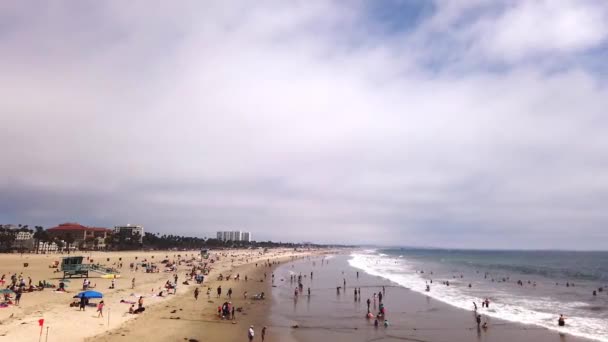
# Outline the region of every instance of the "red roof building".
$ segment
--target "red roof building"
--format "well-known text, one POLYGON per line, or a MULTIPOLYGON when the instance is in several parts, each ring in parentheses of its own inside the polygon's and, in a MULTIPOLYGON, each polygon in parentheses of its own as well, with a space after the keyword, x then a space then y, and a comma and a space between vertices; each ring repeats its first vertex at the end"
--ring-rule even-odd
POLYGON ((93 247, 91 246, 87 246, 87 238, 89 242, 97 240, 97 247, 103 247, 105 238, 111 234, 113 230, 99 227, 89 227, 76 223, 64 223, 55 227, 47 229, 48 233, 53 237, 57 237, 61 239, 65 238, 67 234, 71 234, 75 238, 74 245, 84 244, 85 247, 93 247))

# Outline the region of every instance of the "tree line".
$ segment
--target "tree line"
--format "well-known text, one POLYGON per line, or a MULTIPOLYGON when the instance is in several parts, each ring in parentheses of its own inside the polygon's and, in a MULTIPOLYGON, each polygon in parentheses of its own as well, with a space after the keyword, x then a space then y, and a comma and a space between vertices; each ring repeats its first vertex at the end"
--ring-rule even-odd
MULTIPOLYGON (((126 229, 117 233, 109 234, 100 245, 100 240, 94 237, 88 237, 83 241, 78 241, 78 245, 74 246, 77 240, 72 232, 67 232, 60 234, 51 234, 41 226, 35 226, 33 230, 27 225, 18 225, 17 230, 7 225, 0 225, 0 252, 8 252, 16 250, 15 243, 18 232, 28 232, 33 233, 34 245, 34 252, 38 254, 40 245, 55 243, 59 250, 67 249, 68 253, 74 247, 83 250, 130 250, 153 249, 193 249, 216 248, 236 248, 261 247, 265 248, 278 247, 297 247, 301 244, 266 241, 254 241, 250 242, 240 241, 225 241, 212 238, 205 238, 145 232, 143 237, 137 232, 132 233, 126 229)), ((322 245, 309 245, 314 248, 322 245)))

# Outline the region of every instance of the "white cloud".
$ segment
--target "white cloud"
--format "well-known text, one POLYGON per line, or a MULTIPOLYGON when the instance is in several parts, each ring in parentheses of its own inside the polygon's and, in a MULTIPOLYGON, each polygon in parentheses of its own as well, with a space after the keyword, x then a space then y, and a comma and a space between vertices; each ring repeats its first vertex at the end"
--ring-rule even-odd
POLYGON ((542 57, 547 54, 562 54, 583 52, 593 48, 606 41, 608 37, 608 5, 597 1, 544 0, 540 1, 528 1, 516 2, 497 17, 485 19, 475 27, 475 34, 479 36, 478 47, 492 58, 509 62, 514 62, 528 58, 542 57))
MULTIPOLYGON (((6 195, 0 205, 0 218, 49 224, 74 218, 99 225, 138 221, 157 231, 178 227, 183 233, 208 232, 229 225, 252 229, 259 238, 356 242, 393 242, 391 231, 401 231, 404 243, 434 244, 439 234, 450 236, 444 243, 457 247, 480 242, 471 239, 469 232, 529 231, 535 234, 580 226, 596 237, 608 219, 598 198, 608 197, 608 180, 603 177, 606 163, 608 91, 591 71, 571 66, 550 75, 537 65, 517 61, 542 52, 576 53, 595 45, 591 33, 571 33, 570 43, 530 44, 543 39, 507 35, 493 43, 479 35, 468 36, 475 44, 453 43, 449 55, 438 55, 436 49, 424 47, 430 34, 450 27, 481 5, 451 2, 409 34, 387 37, 362 35, 367 15, 361 7, 332 2, 320 3, 234 5, 223 2, 187 3, 182 7, 151 8, 145 3, 108 2, 93 9, 53 6, 52 10, 29 13, 23 8, 13 11, 13 25, 0 36, 4 43, 0 65, 0 84, 7 85, 0 100, 1 190, 6 195), (418 63, 422 55, 468 64, 449 57, 471 54, 471 46, 495 58, 505 55, 514 66, 499 73, 485 70, 482 65, 469 72, 432 72, 418 63), (358 234, 344 236, 352 228, 358 234)), ((505 9, 484 9, 473 23, 489 24, 486 15, 502 17, 487 31, 502 32, 519 13, 531 4, 505 9)), ((538 247, 568 244, 568 237, 586 247, 595 247, 598 240, 567 233, 538 247)), ((547 4, 535 3, 529 15, 547 4)), ((466 24, 455 36, 471 32, 466 24)))

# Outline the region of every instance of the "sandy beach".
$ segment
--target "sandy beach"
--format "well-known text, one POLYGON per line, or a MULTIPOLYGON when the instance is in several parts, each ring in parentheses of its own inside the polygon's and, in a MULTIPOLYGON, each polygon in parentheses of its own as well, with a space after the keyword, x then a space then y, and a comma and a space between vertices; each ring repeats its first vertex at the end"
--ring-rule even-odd
MULTIPOLYGON (((207 297, 207 286, 215 287, 215 278, 220 274, 228 275, 241 272, 241 281, 222 281, 226 292, 232 285, 234 301, 238 307, 244 307, 243 316, 256 318, 251 322, 258 325, 264 315, 256 314, 257 303, 250 301, 239 301, 245 288, 252 294, 269 290, 269 282, 263 279, 263 263, 269 260, 271 264, 277 260, 287 261, 307 253, 284 249, 272 249, 266 253, 256 250, 223 250, 219 261, 215 262, 207 281, 201 286, 199 300, 194 302, 193 293, 196 283, 191 281, 189 286, 182 284, 190 267, 182 265, 174 272, 146 273, 142 269, 130 270, 129 264, 145 260, 159 262, 164 259, 174 260, 196 258, 201 259, 198 251, 114 252, 75 253, 108 266, 117 267, 122 262, 121 276, 116 281, 116 289, 109 289, 111 281, 93 273, 89 279, 95 290, 104 293, 104 318, 98 318, 95 307, 89 307, 83 312, 69 306, 74 295, 81 291, 83 278, 74 277, 67 284, 67 293, 62 293, 49 289, 23 294, 20 304, 0 309, 0 341, 37 340, 40 333, 39 320, 44 319, 42 341, 82 341, 88 338, 95 340, 111 340, 125 336, 145 338, 150 341, 163 340, 179 331, 189 332, 178 325, 187 322, 194 323, 193 318, 201 319, 200 313, 204 312, 203 320, 209 320, 211 325, 218 325, 214 319, 216 303, 210 303, 207 297), (166 281, 173 278, 174 274, 178 275, 177 295, 158 296, 166 281), (128 314, 130 304, 120 301, 135 302, 143 295, 146 310, 142 315, 128 314), (131 290, 131 281, 135 277, 135 288, 131 290), (248 281, 243 281, 247 274, 248 281)), ((57 285, 63 274, 48 266, 65 255, 0 254, 0 272, 9 278, 13 274, 22 275, 27 283, 30 276, 34 285, 43 280, 57 285)), ((252 323, 236 319, 237 326, 229 330, 235 334, 246 334, 246 328, 252 323)), ((203 331, 200 327, 192 328, 192 336, 196 335, 200 338, 203 331)), ((267 275, 271 275, 271 268, 267 267, 267 275)), ((226 320, 220 324, 233 324, 226 320)), ((223 334, 225 329, 218 329, 223 334)))
MULTIPOLYGON (((505 342, 509 341, 582 342, 587 340, 537 327, 486 318, 490 328, 486 330, 476 329, 472 313, 452 307, 391 283, 381 278, 368 275, 349 266, 345 252, 335 251, 328 257, 328 250, 295 252, 288 249, 275 249, 262 254, 259 250, 227 250, 211 253, 219 259, 201 286, 192 281, 187 285, 182 284, 190 267, 183 264, 174 272, 144 273, 140 268, 137 272, 129 270, 129 264, 138 260, 187 259, 200 256, 195 251, 181 252, 119 252, 86 254, 90 259, 103 261, 107 266, 116 266, 122 261, 123 267, 115 289, 108 289, 112 280, 96 277, 90 278, 96 290, 103 293, 106 306, 103 318, 98 318, 94 306, 83 312, 69 305, 73 296, 81 290, 82 279, 74 278, 68 284, 68 293, 58 293, 50 289, 24 294, 19 306, 12 305, 0 310, 0 341, 35 341, 40 335, 39 319, 45 319, 41 341, 73 341, 112 342, 137 340, 156 341, 229 341, 246 340, 248 328, 253 324, 256 335, 255 341, 261 341, 261 328, 267 326, 266 341, 306 342, 323 340, 340 341, 473 341, 505 342), (386 289, 385 300, 390 327, 375 328, 372 320, 365 319, 366 299, 381 291, 383 285, 386 289), (297 283, 290 281, 290 276, 303 274, 304 289, 311 288, 312 295, 295 297, 293 291, 297 283), (172 279, 176 273, 179 279, 176 295, 156 296, 167 280, 172 279), (230 302, 237 308, 234 319, 220 317, 216 309, 225 302, 230 302), (121 301, 135 302, 140 295, 144 297, 146 311, 138 315, 128 314, 130 304, 121 301), (361 288, 361 300, 354 300, 354 287, 361 288), (336 289, 345 279, 347 283, 338 295, 336 289), (263 293, 265 300, 255 300, 253 295, 263 293), (131 278, 137 279, 135 289, 131 289, 131 278), (222 287, 222 295, 218 299, 216 289, 222 287), (199 289, 198 299, 194 299, 194 290, 199 289), (220 274, 231 279, 218 280, 220 274), (231 299, 227 295, 228 289, 232 289, 231 299), (314 271, 314 280, 308 275, 314 271)), ((61 255, 2 255, 2 273, 9 275, 15 273, 31 277, 34 283, 41 279, 56 283, 62 277, 47 265, 58 259, 61 255)))

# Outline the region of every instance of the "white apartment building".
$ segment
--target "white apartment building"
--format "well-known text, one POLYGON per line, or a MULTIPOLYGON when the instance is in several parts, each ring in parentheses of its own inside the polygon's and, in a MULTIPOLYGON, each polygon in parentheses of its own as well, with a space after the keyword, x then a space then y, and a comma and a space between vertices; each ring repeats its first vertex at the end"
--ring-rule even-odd
POLYGON ((243 232, 242 234, 241 241, 247 242, 251 242, 251 233, 249 232, 243 232))
POLYGON ((16 240, 29 240, 33 238, 33 233, 21 231, 19 231, 16 235, 16 240))
POLYGON ((218 240, 225 241, 232 241, 239 242, 241 241, 246 242, 250 242, 251 240, 251 233, 249 232, 235 231, 218 231, 216 236, 218 240))
POLYGON ((126 224, 128 225, 116 226, 114 228, 114 232, 115 234, 119 233, 123 231, 127 231, 132 235, 136 233, 136 232, 139 233, 139 242, 143 244, 144 231, 144 227, 140 225, 136 225, 126 224))
POLYGON ((57 252, 59 249, 56 243, 54 242, 40 242, 38 246, 38 252, 41 253, 46 253, 57 252))

